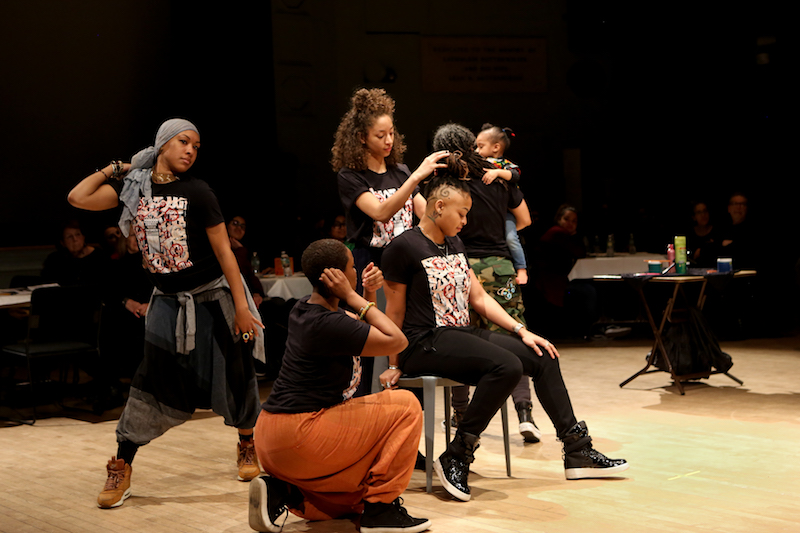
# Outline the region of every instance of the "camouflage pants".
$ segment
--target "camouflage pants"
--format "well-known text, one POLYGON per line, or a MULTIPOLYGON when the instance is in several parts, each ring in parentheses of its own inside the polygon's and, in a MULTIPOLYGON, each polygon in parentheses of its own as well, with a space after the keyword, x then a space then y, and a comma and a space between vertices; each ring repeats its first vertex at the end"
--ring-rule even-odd
MULTIPOLYGON (((520 287, 516 284, 516 273, 511 260, 496 255, 482 258, 469 259, 470 266, 486 292, 492 296, 515 321, 525 324, 524 309, 520 287)), ((452 388, 452 406, 454 410, 465 412, 469 403, 469 385, 452 388)), ((530 382, 529 378, 523 375, 512 393, 512 398, 515 404, 531 401, 530 382)), ((470 317, 472 326, 479 328, 510 335, 511 333, 480 316, 474 309, 470 308, 470 317)))
MULTIPOLYGON (((469 258, 469 264, 485 291, 494 298, 513 319, 525 325, 524 312, 524 306, 520 287, 516 284, 516 272, 511 261, 504 257, 491 256, 480 258, 469 258)), ((483 318, 471 309, 471 324, 475 327, 508 334, 506 330, 483 318)))

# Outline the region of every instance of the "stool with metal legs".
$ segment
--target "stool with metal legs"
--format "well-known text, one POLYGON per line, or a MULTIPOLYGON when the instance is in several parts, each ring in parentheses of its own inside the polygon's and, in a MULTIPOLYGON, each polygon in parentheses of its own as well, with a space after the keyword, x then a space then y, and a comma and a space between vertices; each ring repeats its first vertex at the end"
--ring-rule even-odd
MULTIPOLYGON (((446 446, 451 441, 451 399, 452 387, 461 386, 460 382, 436 376, 419 376, 417 377, 401 377, 397 385, 402 388, 423 388, 423 401, 426 408, 424 414, 425 457, 426 477, 426 489, 428 493, 432 492, 433 449, 435 430, 435 414, 432 408, 435 404, 435 392, 437 387, 442 387, 444 391, 444 414, 446 438, 446 446)), ((506 401, 500 407, 503 430, 504 449, 507 475, 511 477, 510 447, 508 429, 508 414, 506 401)))

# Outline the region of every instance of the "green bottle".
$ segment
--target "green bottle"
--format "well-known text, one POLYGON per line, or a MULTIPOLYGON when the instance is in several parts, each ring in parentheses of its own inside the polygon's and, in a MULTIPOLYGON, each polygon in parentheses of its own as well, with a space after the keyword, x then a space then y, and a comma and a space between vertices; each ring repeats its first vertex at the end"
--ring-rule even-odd
POLYGON ((675 265, 677 274, 686 274, 687 272, 686 236, 676 236, 674 240, 675 256, 675 265))

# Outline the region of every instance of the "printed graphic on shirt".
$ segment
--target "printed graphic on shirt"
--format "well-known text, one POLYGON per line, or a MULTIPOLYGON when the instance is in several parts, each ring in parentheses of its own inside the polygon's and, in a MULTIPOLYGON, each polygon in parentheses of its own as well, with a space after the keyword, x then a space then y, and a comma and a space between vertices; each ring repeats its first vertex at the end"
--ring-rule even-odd
POLYGON ((423 259, 421 263, 426 273, 437 327, 452 326, 470 326, 469 305, 469 298, 470 282, 468 261, 463 253, 449 254, 446 258, 439 255, 423 259))
POLYGON ((140 249, 150 272, 158 274, 164 274, 177 272, 193 266, 189 256, 185 215, 187 206, 187 199, 183 197, 165 197, 155 196, 151 198, 140 198, 136 216, 134 222, 134 229, 140 249))
POLYGON ((343 401, 346 400, 351 399, 354 395, 361 380, 362 371, 361 360, 360 356, 353 356, 353 372, 349 386, 343 393, 343 401))
MULTIPOLYGON (((395 237, 412 228, 413 220, 413 201, 410 195, 402 208, 387 222, 373 221, 373 234, 370 243, 370 247, 382 248, 388 245, 395 237)), ((397 188, 393 188, 382 190, 377 190, 370 188, 370 192, 382 203, 396 192, 397 188)))

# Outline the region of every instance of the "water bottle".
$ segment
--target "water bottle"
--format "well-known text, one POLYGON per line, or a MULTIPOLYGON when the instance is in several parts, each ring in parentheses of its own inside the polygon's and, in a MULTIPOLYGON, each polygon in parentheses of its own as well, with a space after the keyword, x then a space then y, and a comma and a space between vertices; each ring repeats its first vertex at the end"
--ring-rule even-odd
POLYGON ((283 274, 285 277, 292 276, 291 260, 286 252, 282 250, 280 258, 283 270, 283 274))
POLYGON ((687 261, 686 240, 686 236, 676 236, 674 240, 676 274, 687 274, 687 261))
POLYGON ((667 259, 670 264, 673 264, 675 261, 675 252, 674 245, 671 243, 667 245, 667 259))
POLYGON ((630 235, 628 246, 628 253, 632 255, 637 253, 636 252, 636 246, 634 240, 634 235, 632 232, 630 235))
POLYGON ((251 267, 253 271, 256 275, 260 274, 261 270, 261 264, 260 259, 257 253, 258 252, 253 252, 252 255, 250 263, 251 263, 251 267))
POLYGON ((613 234, 609 234, 607 239, 606 250, 606 254, 609 258, 614 256, 614 236, 613 234))

